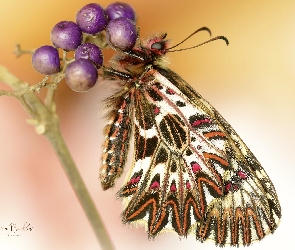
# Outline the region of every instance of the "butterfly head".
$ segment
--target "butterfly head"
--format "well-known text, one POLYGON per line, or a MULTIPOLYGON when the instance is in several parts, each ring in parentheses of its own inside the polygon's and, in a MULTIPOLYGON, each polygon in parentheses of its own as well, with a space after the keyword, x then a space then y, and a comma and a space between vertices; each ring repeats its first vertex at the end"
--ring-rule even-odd
POLYGON ((140 64, 145 67, 145 66, 149 64, 156 65, 161 65, 161 67, 166 67, 164 66, 168 64, 168 60, 165 56, 168 51, 168 46, 169 40, 165 39, 167 35, 166 33, 162 33, 162 34, 152 36, 149 38, 145 40, 140 41, 137 46, 134 47, 129 55, 132 57, 136 56, 134 57, 140 58, 139 63, 140 64))
POLYGON ((130 51, 118 51, 122 53, 117 54, 112 61, 116 64, 121 66, 126 71, 131 72, 136 75, 141 75, 147 65, 159 65, 164 68, 168 64, 168 60, 165 56, 168 51, 168 44, 169 40, 165 39, 167 34, 166 33, 154 36, 153 36, 148 39, 139 41, 130 51))

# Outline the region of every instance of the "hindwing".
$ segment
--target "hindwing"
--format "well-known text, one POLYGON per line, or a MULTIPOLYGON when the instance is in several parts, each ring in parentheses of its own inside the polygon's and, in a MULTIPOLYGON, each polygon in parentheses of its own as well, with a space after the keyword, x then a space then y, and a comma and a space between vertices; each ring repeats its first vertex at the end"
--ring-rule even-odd
MULTIPOLYGON (((166 69, 157 68, 150 70, 149 74, 154 78, 129 90, 128 98, 122 99, 116 115, 123 119, 114 118, 110 127, 112 132, 119 128, 120 136, 107 143, 106 148, 119 148, 117 164, 113 168, 114 176, 121 172, 126 154, 130 131, 134 130, 134 158, 128 179, 117 195, 124 200, 125 206, 122 216, 125 223, 146 222, 149 236, 154 237, 164 230, 174 230, 181 236, 185 236, 190 232, 194 232, 198 240, 212 239, 220 246, 227 244, 234 246, 248 245, 253 241, 262 239, 266 235, 274 232, 278 225, 281 214, 280 206, 273 184, 255 157, 232 128, 216 110, 175 73, 166 69)), ((106 159, 106 165, 103 169, 111 168, 106 159)), ((104 156, 110 157, 110 153, 104 156)))

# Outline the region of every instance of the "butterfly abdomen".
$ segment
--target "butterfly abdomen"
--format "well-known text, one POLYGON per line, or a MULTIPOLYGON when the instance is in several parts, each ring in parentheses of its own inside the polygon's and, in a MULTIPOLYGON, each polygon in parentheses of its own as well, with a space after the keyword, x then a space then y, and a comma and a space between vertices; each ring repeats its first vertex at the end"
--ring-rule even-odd
MULTIPOLYGON (((105 190, 113 186, 116 180, 122 173, 129 147, 130 134, 132 130, 131 123, 131 112, 129 103, 131 102, 130 94, 126 94, 125 97, 119 98, 116 109, 111 111, 111 116, 109 119, 109 123, 104 130, 106 138, 103 147, 102 162, 102 166, 100 170, 100 178, 103 189, 105 190)), ((116 100, 111 100, 114 102, 116 100)))

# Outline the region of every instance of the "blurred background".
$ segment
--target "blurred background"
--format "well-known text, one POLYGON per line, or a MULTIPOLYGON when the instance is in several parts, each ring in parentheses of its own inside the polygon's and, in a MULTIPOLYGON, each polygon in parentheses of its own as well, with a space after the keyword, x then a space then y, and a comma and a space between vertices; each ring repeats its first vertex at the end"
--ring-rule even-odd
MULTIPOLYGON (((281 247, 293 250, 294 208, 294 169, 295 156, 294 152, 295 92, 295 2, 291 0, 258 1, 252 0, 204 1, 170 0, 126 1, 136 9, 142 39, 157 32, 165 31, 174 45, 198 28, 205 26, 210 28, 214 36, 225 35, 231 44, 227 47, 223 41, 216 41, 196 49, 170 54, 171 68, 187 81, 225 117, 243 139, 263 165, 276 187, 281 202, 283 217, 280 226, 274 235, 266 237, 262 242, 253 244, 252 249, 277 249, 281 247)), ((100 248, 84 213, 50 145, 45 137, 36 134, 34 128, 25 122, 29 117, 17 101, 9 97, 0 97, 0 249, 60 250, 65 249, 78 250, 82 249, 95 250, 100 248), (34 229, 19 236, 7 236, 3 228, 13 223, 20 227, 27 222, 34 229)), ((123 207, 115 197, 124 176, 112 190, 102 191, 98 177, 100 164, 102 137, 102 128, 106 122, 100 115, 101 102, 108 94, 108 84, 99 85, 89 92, 82 94, 75 93, 68 88, 65 82, 61 82, 56 93, 57 109, 61 119, 61 128, 68 146, 101 215, 116 249, 142 250, 149 249, 213 249, 214 243, 197 243, 193 234, 182 240, 175 234, 167 233, 149 241, 143 227, 133 228, 121 223, 120 214, 123 207)), ((26 55, 17 60, 13 54, 15 44, 20 43, 24 49, 36 48, 45 44, 50 44, 50 30, 60 20, 75 20, 75 13, 89 1, 41 0, 5 1, 1 0, 0 5, 0 64, 5 66, 18 77, 31 84, 37 84, 43 77, 33 70, 30 56, 26 55)), ((189 47, 208 39, 208 34, 203 32, 187 41, 182 47, 189 47)), ((100 0, 99 4, 105 7, 112 1, 100 0)), ((4 83, 0 83, 0 89, 9 89, 4 83)))

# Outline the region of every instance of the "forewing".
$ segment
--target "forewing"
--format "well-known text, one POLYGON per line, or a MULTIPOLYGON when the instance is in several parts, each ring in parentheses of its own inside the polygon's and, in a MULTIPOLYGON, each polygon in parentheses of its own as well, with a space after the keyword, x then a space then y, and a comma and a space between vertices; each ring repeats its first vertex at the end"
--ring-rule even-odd
POLYGON ((134 129, 135 151, 134 160, 129 178, 118 194, 124 199, 126 207, 122 215, 125 222, 143 221, 147 223, 147 229, 150 236, 155 236, 165 229, 171 229, 175 231, 181 236, 186 236, 190 231, 194 231, 198 240, 212 239, 220 246, 227 244, 234 246, 243 245, 249 245, 252 241, 259 240, 276 229, 281 215, 280 207, 275 190, 268 176, 254 156, 232 128, 220 115, 216 110, 179 77, 171 71, 160 69, 153 71, 154 80, 141 89, 136 90, 134 96, 134 129))

